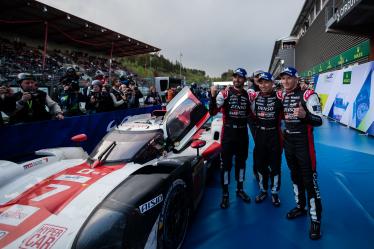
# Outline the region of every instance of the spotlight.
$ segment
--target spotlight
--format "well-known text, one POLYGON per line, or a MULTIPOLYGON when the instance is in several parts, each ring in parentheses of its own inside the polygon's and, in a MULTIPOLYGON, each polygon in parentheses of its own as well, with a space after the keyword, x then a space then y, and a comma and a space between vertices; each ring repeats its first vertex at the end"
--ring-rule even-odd
POLYGON ((70 15, 68 15, 66 16, 69 21, 71 19, 70 15))
POLYGON ((122 37, 118 34, 117 37, 119 39, 122 37))
POLYGON ((85 27, 88 28, 89 27, 88 23, 85 23, 85 27))
POLYGON ((48 10, 46 6, 43 7, 43 12, 47 12, 48 10))

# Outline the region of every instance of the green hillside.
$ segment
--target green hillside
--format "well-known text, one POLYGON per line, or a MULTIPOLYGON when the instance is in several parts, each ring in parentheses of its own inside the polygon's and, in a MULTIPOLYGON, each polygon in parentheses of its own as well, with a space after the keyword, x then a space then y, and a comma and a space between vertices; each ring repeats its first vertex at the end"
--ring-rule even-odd
POLYGON ((180 77, 190 83, 193 82, 202 83, 220 80, 215 78, 210 78, 206 75, 205 71, 196 69, 192 69, 184 67, 177 60, 175 63, 166 58, 162 55, 152 54, 147 54, 145 55, 140 55, 122 58, 120 60, 122 66, 135 73, 139 76, 144 78, 148 77, 167 76, 180 77))

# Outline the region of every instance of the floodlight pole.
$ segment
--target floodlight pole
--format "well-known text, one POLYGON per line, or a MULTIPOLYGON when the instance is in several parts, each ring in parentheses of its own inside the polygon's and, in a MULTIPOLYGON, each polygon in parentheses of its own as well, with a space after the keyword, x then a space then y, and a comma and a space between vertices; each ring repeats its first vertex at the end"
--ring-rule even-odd
POLYGON ((45 34, 43 54, 42 62, 43 76, 44 74, 45 65, 46 59, 47 48, 48 38, 48 22, 43 23, 45 24, 45 34))
POLYGON ((180 72, 179 73, 179 78, 182 79, 181 74, 182 59, 183 54, 181 52, 180 51, 180 58, 179 65, 180 69, 179 67, 180 71, 179 69, 180 72))
POLYGON ((112 83, 111 74, 112 62, 113 52, 114 44, 112 41, 111 46, 110 58, 109 63, 109 82, 110 84, 112 83))

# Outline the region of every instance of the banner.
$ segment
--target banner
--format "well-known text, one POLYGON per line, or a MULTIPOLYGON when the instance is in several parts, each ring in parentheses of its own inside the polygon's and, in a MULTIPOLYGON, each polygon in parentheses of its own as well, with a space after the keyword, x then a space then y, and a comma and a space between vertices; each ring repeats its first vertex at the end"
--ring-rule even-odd
POLYGON ((12 160, 21 157, 40 149, 49 148, 69 146, 77 146, 70 140, 72 136, 82 133, 87 134, 88 140, 80 144, 87 152, 91 152, 104 135, 116 125, 121 123, 127 116, 149 113, 157 109, 161 109, 160 105, 141 108, 121 110, 121 111, 108 112, 72 117, 68 117, 63 120, 53 120, 6 126, 1 127, 0 132, 0 144, 1 148, 0 153, 0 161, 5 159, 12 160))
POLYGON ((332 72, 325 73, 318 76, 316 87, 316 92, 320 95, 322 106, 322 113, 341 123, 369 134, 374 135, 374 87, 373 78, 374 62, 369 62, 364 64, 332 72))

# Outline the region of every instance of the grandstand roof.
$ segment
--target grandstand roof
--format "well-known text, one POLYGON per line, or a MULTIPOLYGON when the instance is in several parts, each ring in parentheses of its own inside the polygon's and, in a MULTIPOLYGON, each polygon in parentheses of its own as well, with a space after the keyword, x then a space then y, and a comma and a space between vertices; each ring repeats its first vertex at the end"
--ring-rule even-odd
POLYGON ((46 24, 47 22, 48 30, 48 41, 94 52, 109 56, 113 47, 113 57, 121 57, 160 51, 160 49, 145 43, 78 17, 34 0, 14 0, 10 1, 1 1, 0 7, 0 26, 2 32, 12 33, 39 40, 44 41, 46 24))

